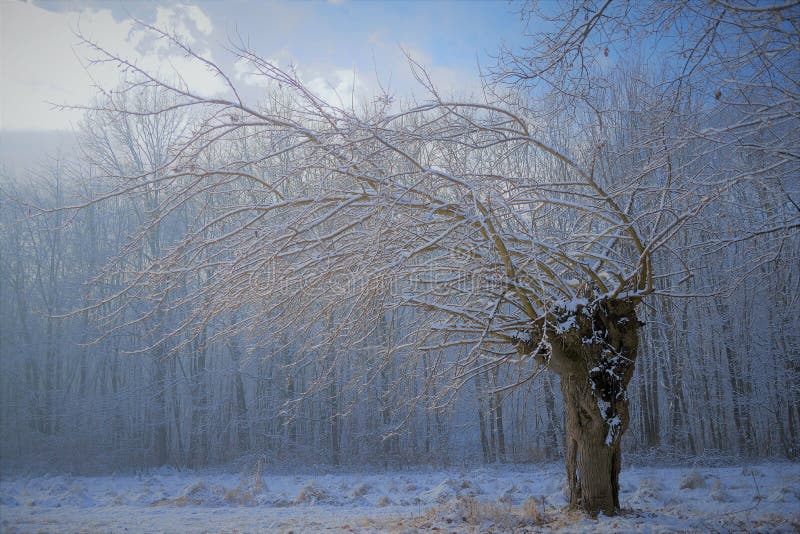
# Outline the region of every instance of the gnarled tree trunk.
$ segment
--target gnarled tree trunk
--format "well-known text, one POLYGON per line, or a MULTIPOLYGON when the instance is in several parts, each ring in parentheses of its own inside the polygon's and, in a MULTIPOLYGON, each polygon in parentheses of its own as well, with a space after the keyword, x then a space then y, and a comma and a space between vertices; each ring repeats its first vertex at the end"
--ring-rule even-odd
POLYGON ((594 514, 614 515, 619 508, 619 475, 621 464, 620 440, 629 423, 627 386, 632 376, 637 351, 639 322, 635 314, 636 299, 624 298, 603 298, 593 301, 583 299, 557 307, 534 328, 542 341, 535 347, 529 345, 528 349, 534 351, 538 359, 559 375, 566 413, 566 462, 570 506, 594 514))

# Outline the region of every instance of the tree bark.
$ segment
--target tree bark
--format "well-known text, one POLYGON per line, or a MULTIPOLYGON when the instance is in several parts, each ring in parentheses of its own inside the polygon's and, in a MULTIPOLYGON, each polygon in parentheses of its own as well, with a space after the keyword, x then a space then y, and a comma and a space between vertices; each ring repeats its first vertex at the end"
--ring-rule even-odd
POLYGON ((639 322, 634 311, 638 300, 602 298, 594 301, 587 299, 556 308, 534 328, 534 333, 544 342, 526 347, 551 370, 559 375, 566 413, 566 465, 570 507, 592 514, 614 515, 619 508, 619 476, 621 465, 620 439, 628 427, 629 419, 627 386, 632 376, 637 352, 639 322))
MULTIPOLYGON (((621 452, 618 438, 614 439, 613 433, 618 433, 622 430, 614 430, 600 412, 597 401, 586 380, 578 374, 571 374, 562 378, 561 387, 565 402, 567 442, 567 473, 569 485, 569 503, 571 507, 578 508, 593 514, 601 512, 607 515, 613 515, 620 506, 619 497, 619 476, 621 460, 621 452)), ((627 418, 627 405, 625 410, 627 418)))

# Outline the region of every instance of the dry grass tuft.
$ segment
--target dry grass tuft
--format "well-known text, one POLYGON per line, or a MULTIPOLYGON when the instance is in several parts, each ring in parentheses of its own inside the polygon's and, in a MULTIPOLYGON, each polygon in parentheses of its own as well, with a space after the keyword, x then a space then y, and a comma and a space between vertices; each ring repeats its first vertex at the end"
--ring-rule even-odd
POLYGON ((353 498, 358 498, 363 496, 367 494, 371 489, 370 485, 364 483, 360 483, 353 488, 348 494, 353 498))
POLYGON ((248 491, 238 487, 226 490, 223 499, 226 503, 231 504, 237 504, 246 505, 253 504, 253 498, 252 494, 248 491))
POLYGON ((521 518, 528 521, 528 522, 537 525, 545 524, 543 511, 544 507, 544 499, 542 499, 541 507, 534 497, 530 497, 521 505, 520 514, 521 518))
POLYGON ((696 471, 692 471, 682 476, 679 488, 682 489, 692 489, 705 488, 706 484, 705 479, 698 473, 696 471))
POLYGON ((421 529, 434 528, 438 524, 445 524, 448 528, 457 524, 463 527, 492 526, 492 531, 511 532, 533 526, 541 526, 549 522, 544 513, 544 499, 541 503, 532 497, 525 501, 521 506, 503 505, 493 501, 481 501, 472 496, 463 496, 452 500, 445 504, 432 508, 421 518, 416 526, 421 529))
POLYGON ((257 494, 261 492, 263 488, 263 465, 266 460, 264 456, 261 456, 258 461, 257 464, 254 482, 253 483, 253 493, 257 494))
POLYGON ((311 481, 301 488, 294 500, 294 504, 322 502, 328 501, 331 497, 325 489, 319 486, 313 481, 311 481))

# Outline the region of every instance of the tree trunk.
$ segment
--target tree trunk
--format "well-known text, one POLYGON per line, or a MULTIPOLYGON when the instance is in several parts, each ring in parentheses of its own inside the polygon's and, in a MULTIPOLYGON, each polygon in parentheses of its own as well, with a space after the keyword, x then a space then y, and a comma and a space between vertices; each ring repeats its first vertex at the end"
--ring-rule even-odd
POLYGON ((636 299, 587 299, 556 308, 538 325, 534 325, 534 332, 543 342, 535 346, 528 345, 527 349, 535 353, 536 358, 559 375, 566 413, 566 464, 570 506, 592 514, 614 515, 619 508, 619 474, 621 466, 621 453, 620 442, 629 422, 627 386, 632 376, 637 352, 639 323, 635 311, 636 299))
POLYGON ((491 462, 491 453, 489 441, 487 435, 487 428, 484 410, 484 392, 481 383, 481 373, 476 374, 474 382, 476 387, 476 396, 478 407, 478 413, 479 429, 483 460, 487 464, 491 462))
POLYGON ((155 405, 151 406, 152 412, 152 424, 154 428, 153 457, 153 465, 158 466, 166 465, 168 461, 168 442, 166 404, 166 390, 165 364, 161 349, 157 350, 153 357, 154 377, 151 387, 153 388, 153 395, 155 399, 155 405))
MULTIPOLYGON (((619 475, 621 464, 621 453, 619 439, 615 439, 614 434, 623 432, 618 425, 616 429, 603 417, 598 406, 598 402, 587 380, 575 373, 561 379, 561 388, 565 403, 567 442, 567 457, 566 461, 569 486, 569 503, 571 507, 578 508, 593 514, 601 512, 607 515, 613 515, 620 506, 619 499, 619 475)), ((627 419, 627 405, 624 415, 627 419)))

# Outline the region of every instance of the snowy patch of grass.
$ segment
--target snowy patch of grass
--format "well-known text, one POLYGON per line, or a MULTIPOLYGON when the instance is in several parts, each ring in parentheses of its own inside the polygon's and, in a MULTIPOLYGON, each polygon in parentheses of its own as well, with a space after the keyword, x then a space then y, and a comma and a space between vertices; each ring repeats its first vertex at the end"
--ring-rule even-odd
POLYGON ((622 471, 621 497, 626 508, 618 516, 592 518, 565 508, 567 503, 559 488, 565 479, 562 466, 488 466, 472 469, 436 471, 414 470, 384 473, 343 473, 316 475, 258 473, 258 465, 253 461, 236 471, 185 471, 153 470, 138 475, 99 477, 54 475, 0 478, 0 531, 45 532, 78 532, 158 531, 181 532, 346 531, 345 524, 360 532, 417 532, 421 530, 448 532, 535 532, 542 530, 575 533, 744 531, 749 532, 797 532, 800 521, 800 464, 784 462, 762 463, 753 471, 740 465, 733 467, 632 468, 622 471))
POLYGON ((440 503, 444 503, 456 497, 458 493, 457 490, 458 485, 451 479, 447 478, 431 489, 421 493, 420 496, 425 501, 440 503))
POLYGON ((294 500, 294 504, 305 504, 328 503, 333 501, 331 494, 314 480, 312 480, 305 484, 298 492, 294 500))
POLYGON ((362 497, 366 495, 371 489, 370 485, 363 483, 358 483, 354 488, 350 490, 349 495, 352 498, 357 499, 362 497))
POLYGON ((253 496, 250 491, 244 490, 238 487, 236 488, 232 488, 225 491, 223 499, 225 503, 230 504, 248 505, 253 504, 254 500, 253 496))
POLYGON ((800 494, 797 490, 785 485, 783 485, 773 489, 767 497, 767 501, 779 503, 797 502, 800 507, 800 494))
POLYGON ((764 473, 756 467, 750 466, 746 466, 742 468, 741 473, 743 476, 750 477, 764 477, 764 473))
POLYGON ((731 494, 727 492, 720 479, 715 477, 709 496, 715 501, 720 502, 731 502, 735 500, 731 494))
POLYGON ((503 491, 498 498, 498 502, 502 504, 510 505, 515 503, 520 498, 515 494, 519 494, 519 490, 515 484, 503 491))
POLYGON ((638 487, 628 500, 631 506, 635 507, 652 505, 660 500, 662 495, 663 485, 657 480, 649 478, 642 478, 638 487))
POLYGON ((500 532, 511 532, 523 530, 529 527, 544 525, 547 521, 542 506, 535 498, 529 498, 520 506, 502 505, 495 502, 477 499, 471 496, 461 496, 432 508, 415 524, 416 528, 433 530, 446 529, 463 529, 475 526, 479 531, 500 532))
POLYGON ((706 487, 706 483, 704 478, 697 471, 691 471, 682 475, 679 487, 681 489, 697 489, 706 487))

